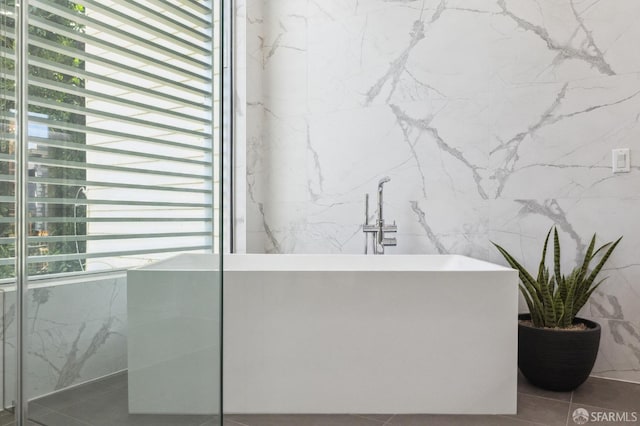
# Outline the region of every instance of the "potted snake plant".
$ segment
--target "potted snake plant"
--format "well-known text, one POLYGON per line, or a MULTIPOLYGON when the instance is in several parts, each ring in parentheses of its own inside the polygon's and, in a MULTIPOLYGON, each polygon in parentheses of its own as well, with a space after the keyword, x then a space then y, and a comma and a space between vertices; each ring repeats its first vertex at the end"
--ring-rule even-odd
POLYGON ((600 339, 601 329, 598 323, 575 316, 606 278, 596 282, 596 278, 622 237, 614 242, 608 242, 595 250, 596 235, 594 234, 581 263, 567 275, 562 274, 560 264, 561 255, 557 229, 553 226, 546 236, 536 277, 528 272, 517 260, 498 244, 493 243, 511 267, 519 271, 520 289, 529 309, 529 314, 519 314, 518 355, 518 367, 529 382, 541 388, 556 391, 569 391, 578 387, 588 378, 596 359, 600 339), (553 230, 553 275, 545 265, 548 241, 553 230), (591 269, 590 263, 597 257, 601 257, 595 267, 591 269))

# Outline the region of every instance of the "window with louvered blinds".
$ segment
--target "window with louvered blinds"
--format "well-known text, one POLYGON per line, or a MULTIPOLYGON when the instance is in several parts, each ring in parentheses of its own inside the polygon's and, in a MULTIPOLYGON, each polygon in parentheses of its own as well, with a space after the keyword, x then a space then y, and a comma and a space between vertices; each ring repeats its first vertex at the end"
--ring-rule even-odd
MULTIPOLYGON (((137 266, 181 252, 211 252, 217 245, 218 181, 217 92, 217 37, 214 30, 218 13, 212 1, 188 0, 29 0, 30 9, 29 68, 29 270, 31 275, 127 268, 137 266)), ((3 191, 0 202, 8 206, 15 200, 11 192, 13 151, 12 127, 15 108, 10 90, 4 90, 2 102, 2 143, 7 149, 1 152, 3 191)), ((6 12, 1 30, 2 86, 10 86, 14 78, 12 69, 14 32, 11 14, 6 12)), ((11 234, 14 219, 9 210, 0 220, 0 269, 15 262, 11 254, 14 238, 11 234)), ((8 0, 0 0, 8 11, 8 0)))

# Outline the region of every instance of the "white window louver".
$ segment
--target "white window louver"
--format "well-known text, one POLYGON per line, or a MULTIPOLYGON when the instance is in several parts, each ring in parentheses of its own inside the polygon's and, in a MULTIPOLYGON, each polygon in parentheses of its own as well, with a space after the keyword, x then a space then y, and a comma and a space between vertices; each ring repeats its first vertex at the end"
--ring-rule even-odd
MULTIPOLYGON (((214 8, 210 1, 184 0, 30 0, 29 79, 29 212, 30 216, 29 265, 31 274, 92 271, 136 266, 177 253, 188 251, 210 252, 215 247, 217 190, 215 135, 218 124, 214 112, 216 77, 214 70, 214 8)), ((12 123, 11 92, 4 93, 3 123, 12 123)), ((5 44, 1 53, 5 61, 12 61, 15 53, 5 44)), ((4 39, 13 38, 14 30, 6 25, 0 31, 4 39)), ((0 162, 10 163, 15 160, 10 152, 0 153, 0 162)), ((1 235, 0 244, 8 247, 15 241, 11 236, 1 235)), ((15 202, 13 194, 2 193, 0 203, 15 202)), ((15 263, 14 257, 0 258, 0 266, 15 263)), ((15 79, 4 67, 2 77, 5 82, 15 79)), ((13 223, 13 217, 1 217, 0 226, 13 223)), ((13 174, 2 174, 2 182, 14 182, 13 174)))

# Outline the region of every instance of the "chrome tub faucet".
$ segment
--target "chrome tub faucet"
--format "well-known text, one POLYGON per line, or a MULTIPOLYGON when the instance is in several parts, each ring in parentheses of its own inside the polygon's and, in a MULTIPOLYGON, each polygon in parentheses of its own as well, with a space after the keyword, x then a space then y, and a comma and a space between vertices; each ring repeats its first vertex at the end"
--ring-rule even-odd
POLYGON ((377 199, 378 205, 377 216, 375 224, 369 224, 369 194, 365 194, 365 222, 363 225, 363 231, 365 234, 365 254, 368 254, 369 240, 369 234, 372 234, 373 246, 373 254, 384 254, 386 246, 397 246, 397 241, 395 237, 385 237, 385 233, 397 233, 397 227, 394 220, 393 225, 385 225, 383 213, 383 185, 391 180, 389 177, 384 177, 379 181, 377 199))

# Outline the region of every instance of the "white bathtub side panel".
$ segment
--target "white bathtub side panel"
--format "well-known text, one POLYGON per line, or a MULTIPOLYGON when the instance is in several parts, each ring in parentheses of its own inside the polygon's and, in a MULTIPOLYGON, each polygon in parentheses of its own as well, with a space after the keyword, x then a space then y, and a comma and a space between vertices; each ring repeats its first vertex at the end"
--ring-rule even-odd
POLYGON ((233 272, 225 274, 224 395, 225 413, 497 413, 512 414, 516 412, 517 348, 517 276, 515 271, 497 272, 268 272, 233 272))

